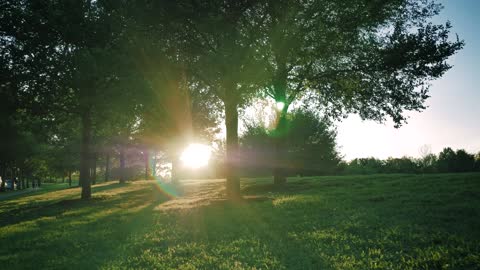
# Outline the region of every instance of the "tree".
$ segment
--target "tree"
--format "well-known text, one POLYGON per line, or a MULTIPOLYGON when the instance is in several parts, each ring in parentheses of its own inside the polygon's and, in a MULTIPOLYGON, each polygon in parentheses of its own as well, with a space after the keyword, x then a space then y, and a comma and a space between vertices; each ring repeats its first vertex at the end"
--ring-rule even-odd
MULTIPOLYGON (((461 40, 450 41, 448 37, 451 26, 449 22, 444 25, 435 25, 427 20, 441 12, 441 6, 433 1, 393 0, 373 3, 369 1, 330 1, 316 0, 314 1, 268 1, 266 7, 266 21, 264 29, 264 40, 268 45, 266 50, 262 50, 265 59, 269 59, 270 82, 265 88, 268 95, 281 105, 278 116, 278 133, 282 135, 286 114, 289 107, 302 93, 308 94, 317 107, 333 118, 337 118, 352 113, 358 113, 362 118, 382 121, 387 117, 391 117, 397 127, 405 122, 404 111, 413 110, 420 111, 424 109, 424 102, 428 97, 428 82, 441 76, 451 67, 445 61, 464 46, 461 40)), ((285 177, 277 170, 274 174, 275 183, 285 183, 285 177)), ((277 143, 277 148, 282 149, 281 135, 277 143)))
POLYGON ((321 118, 312 111, 304 110, 296 110, 287 116, 287 130, 286 138, 287 146, 285 149, 293 167, 286 171, 292 171, 302 175, 318 175, 333 174, 336 170, 341 158, 336 148, 336 132, 331 122, 326 118, 321 118))
MULTIPOLYGON (((129 55, 124 49, 125 39, 123 24, 114 3, 110 1, 26 1, 19 2, 10 1, 7 5, 7 16, 1 18, 7 29, 5 38, 15 50, 16 57, 12 62, 18 73, 27 74, 23 76, 17 75, 18 84, 22 91, 22 103, 31 115, 37 114, 53 123, 58 123, 70 117, 78 117, 81 123, 80 180, 82 187, 82 199, 91 198, 91 171, 94 155, 94 134, 99 124, 106 121, 100 117, 117 108, 121 109, 122 114, 135 118, 136 100, 143 95, 140 87, 135 92, 132 88, 136 73, 128 68, 131 63, 129 55)), ((121 114, 117 110, 116 115, 121 114)))
POLYGON ((240 139, 240 151, 241 161, 239 166, 242 170, 244 176, 255 177, 268 175, 271 170, 273 157, 273 141, 266 127, 258 122, 253 122, 251 123, 247 123, 245 132, 242 135, 240 139))
POLYGON ((437 165, 439 172, 454 172, 455 170, 456 164, 455 166, 456 160, 456 153, 449 147, 445 147, 439 154, 438 158, 437 165))
POLYGON ((465 150, 461 149, 457 150, 456 152, 449 147, 443 149, 438 158, 437 165, 440 172, 466 172, 473 171, 475 167, 475 156, 466 152, 465 150))
POLYGON ((238 174, 238 110, 253 94, 258 89, 259 81, 263 80, 263 67, 258 63, 262 61, 258 54, 258 47, 261 41, 258 31, 265 19, 260 5, 261 1, 244 0, 238 1, 220 1, 191 1, 191 6, 185 9, 183 20, 187 22, 181 31, 185 36, 184 40, 189 40, 185 56, 193 60, 189 64, 189 71, 195 79, 201 82, 209 92, 223 102, 226 131, 226 161, 227 195, 232 198, 240 197, 240 184, 238 174))
POLYGON ((475 163, 475 159, 474 155, 467 153, 464 149, 460 149, 456 151, 455 169, 454 167, 455 172, 470 172, 474 170, 475 163))
POLYGON ((285 174, 316 175, 327 174, 331 174, 335 172, 341 159, 336 149, 336 134, 330 122, 326 119, 321 118, 311 111, 303 110, 297 110, 287 115, 287 128, 285 135, 286 139, 283 145, 285 154, 281 164, 272 163, 275 152, 275 130, 269 132, 265 127, 258 124, 249 124, 241 140, 241 165, 252 173, 264 173, 273 167, 279 168, 283 170, 285 174))
POLYGON ((475 165, 474 170, 478 172, 480 171, 480 152, 478 152, 475 156, 475 165))
POLYGON ((431 152, 431 146, 429 145, 422 145, 419 150, 420 158, 418 162, 421 169, 423 173, 431 173, 436 171, 437 156, 431 152))
POLYGON ((397 158, 393 158, 389 157, 385 162, 383 172, 388 173, 417 173, 418 171, 418 166, 413 159, 408 157, 397 158))
POLYGON ((346 169, 346 173, 351 174, 371 174, 380 173, 384 172, 384 168, 385 162, 381 160, 371 157, 369 158, 357 158, 350 161, 347 165, 346 169))

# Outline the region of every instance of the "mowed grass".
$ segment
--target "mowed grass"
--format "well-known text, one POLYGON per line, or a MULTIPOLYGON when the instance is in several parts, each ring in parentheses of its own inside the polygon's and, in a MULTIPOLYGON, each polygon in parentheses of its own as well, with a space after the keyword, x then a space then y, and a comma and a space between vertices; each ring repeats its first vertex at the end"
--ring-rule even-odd
POLYGON ((245 179, 242 183, 243 201, 231 202, 224 200, 223 181, 184 181, 181 186, 162 188, 181 195, 174 198, 163 191, 155 181, 140 181, 124 185, 104 184, 95 186, 93 200, 85 202, 79 200, 79 188, 73 188, 22 196, 0 201, 0 269, 480 269, 480 174, 445 174, 441 175, 386 175, 292 178, 285 187, 278 189, 271 184, 271 179, 245 179))

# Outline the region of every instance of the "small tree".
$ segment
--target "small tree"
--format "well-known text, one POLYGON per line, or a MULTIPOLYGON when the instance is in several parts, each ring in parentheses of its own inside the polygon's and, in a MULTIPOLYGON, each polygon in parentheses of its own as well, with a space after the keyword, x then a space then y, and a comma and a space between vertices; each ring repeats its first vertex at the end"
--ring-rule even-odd
POLYGON ((436 167, 437 159, 436 155, 432 153, 430 145, 424 145, 420 147, 419 151, 420 155, 420 159, 418 161, 420 168, 423 173, 431 173, 436 171, 436 167))

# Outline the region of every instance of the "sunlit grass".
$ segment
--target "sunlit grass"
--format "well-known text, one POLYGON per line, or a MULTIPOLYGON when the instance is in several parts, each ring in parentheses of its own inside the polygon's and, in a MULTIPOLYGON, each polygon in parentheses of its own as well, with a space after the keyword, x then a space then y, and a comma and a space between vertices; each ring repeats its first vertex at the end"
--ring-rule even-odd
POLYGON ((480 174, 452 174, 447 175, 392 175, 292 178, 284 188, 277 188, 270 184, 272 179, 243 180, 242 189, 246 199, 242 202, 230 203, 223 198, 224 190, 222 181, 189 181, 184 184, 180 197, 174 198, 159 191, 154 181, 141 181, 126 185, 110 184, 95 187, 93 200, 86 202, 80 201, 78 188, 58 190, 0 201, 0 264, 2 269, 44 268, 71 269, 281 269, 479 269, 480 263, 480 174))

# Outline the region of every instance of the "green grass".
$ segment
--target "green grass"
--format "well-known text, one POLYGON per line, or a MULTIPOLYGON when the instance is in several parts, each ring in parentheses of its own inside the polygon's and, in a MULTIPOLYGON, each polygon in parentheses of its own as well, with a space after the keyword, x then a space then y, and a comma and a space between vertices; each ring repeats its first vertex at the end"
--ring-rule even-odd
POLYGON ((140 181, 125 185, 103 184, 95 187, 93 200, 86 202, 79 200, 79 188, 64 189, 21 196, 0 201, 0 269, 7 269, 266 269, 480 269, 480 174, 447 174, 443 175, 388 175, 294 178, 282 189, 271 186, 271 179, 244 180, 241 187, 246 199, 240 202, 229 202, 223 199, 224 190, 222 181, 184 181, 177 191, 183 195, 173 199, 160 190, 154 181, 140 181))

